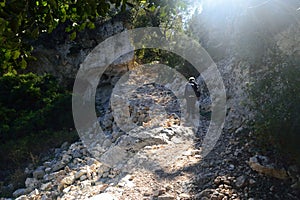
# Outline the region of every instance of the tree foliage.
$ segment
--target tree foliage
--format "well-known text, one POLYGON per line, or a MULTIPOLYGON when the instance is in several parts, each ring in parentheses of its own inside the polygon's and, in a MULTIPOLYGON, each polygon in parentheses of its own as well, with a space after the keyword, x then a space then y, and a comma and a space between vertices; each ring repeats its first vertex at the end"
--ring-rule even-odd
POLYGON ((87 27, 93 29, 95 20, 114 15, 116 13, 126 9, 127 0, 112 0, 108 1, 102 0, 27 0, 2 0, 0 3, 0 60, 1 66, 0 73, 12 72, 18 69, 24 69, 27 65, 28 59, 33 59, 30 54, 32 50, 30 43, 30 41, 35 40, 41 33, 51 33, 56 28, 58 24, 68 22, 69 26, 64 30, 69 33, 70 40, 76 38, 76 32, 82 30, 87 27))
POLYGON ((171 23, 180 9, 183 9, 186 5, 183 0, 166 0, 162 1, 154 0, 137 0, 139 1, 131 0, 71 0, 25 0, 21 1, 17 0, 2 0, 0 3, 0 62, 1 64, 0 73, 11 72, 15 72, 19 69, 24 69, 27 65, 28 59, 34 59, 31 55, 32 47, 29 42, 38 38, 41 33, 51 33, 59 24, 69 22, 65 30, 69 35, 69 39, 75 39, 77 35, 77 31, 80 31, 86 28, 95 28, 94 20, 104 19, 125 10, 134 8, 138 11, 144 10, 144 16, 137 12, 140 18, 146 17, 147 20, 140 20, 136 26, 146 25, 140 22, 151 22, 151 26, 159 26, 162 22, 171 23))

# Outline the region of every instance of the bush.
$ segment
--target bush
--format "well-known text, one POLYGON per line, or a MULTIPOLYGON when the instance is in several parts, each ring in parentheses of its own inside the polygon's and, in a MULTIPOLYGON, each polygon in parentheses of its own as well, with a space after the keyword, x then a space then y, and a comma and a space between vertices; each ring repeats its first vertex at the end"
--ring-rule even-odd
POLYGON ((255 111, 254 126, 256 135, 260 142, 265 146, 280 153, 284 153, 285 156, 296 161, 300 164, 300 151, 299 147, 300 141, 300 115, 299 117, 300 109, 300 71, 298 62, 289 61, 282 65, 276 65, 265 72, 261 79, 254 84, 250 90, 250 94, 253 104, 253 110, 255 111))
MULTIPOLYGON (((49 75, 40 76, 30 73, 21 75, 11 74, 6 74, 0 78, 0 159, 0 171, 5 172, 0 174, 0 181, 7 181, 15 183, 14 180, 21 180, 24 176, 19 171, 29 163, 38 164, 40 155, 47 152, 52 148, 59 147, 64 141, 73 142, 79 138, 75 131, 72 114, 72 109, 71 94, 59 85, 53 77, 49 75), (15 178, 20 176, 20 179, 15 178)), ((20 185, 16 184, 13 186, 17 187, 20 185)))
POLYGON ((0 129, 1 144, 7 140, 23 137, 33 132, 38 132, 44 130, 51 130, 56 131, 64 129, 69 129, 74 127, 72 118, 71 105, 71 94, 59 87, 59 86, 55 79, 49 75, 39 76, 31 73, 19 75, 11 74, 7 74, 1 77, 0 78, 0 118, 1 122, 0 129))

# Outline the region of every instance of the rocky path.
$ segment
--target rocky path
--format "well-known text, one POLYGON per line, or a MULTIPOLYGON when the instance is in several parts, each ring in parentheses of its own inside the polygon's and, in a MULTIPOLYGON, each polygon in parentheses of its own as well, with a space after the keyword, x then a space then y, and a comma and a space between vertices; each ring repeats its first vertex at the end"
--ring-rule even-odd
POLYGON ((50 158, 37 168, 27 168, 28 177, 25 182, 26 188, 19 189, 13 193, 17 199, 91 199, 95 200, 118 199, 161 199, 223 199, 245 199, 249 200, 260 199, 299 199, 299 171, 294 165, 286 169, 280 167, 264 156, 255 156, 255 150, 250 140, 245 140, 246 130, 243 134, 240 130, 231 135, 222 135, 215 149, 206 158, 201 158, 201 149, 198 145, 200 140, 195 139, 193 143, 181 144, 163 144, 146 146, 129 161, 126 170, 116 170, 108 167, 93 158, 81 142, 77 142, 68 147, 66 144, 55 150, 55 158, 50 158))
POLYGON ((25 182, 26 188, 22 188, 15 191, 13 195, 19 199, 121 199, 190 199, 190 187, 192 178, 194 174, 190 167, 196 165, 200 159, 200 151, 191 146, 191 143, 171 145, 165 144, 146 146, 131 159, 128 163, 125 170, 115 170, 104 165, 91 156, 81 142, 73 143, 68 149, 65 144, 56 150, 55 158, 44 162, 43 165, 33 169, 27 168, 28 177, 25 182))

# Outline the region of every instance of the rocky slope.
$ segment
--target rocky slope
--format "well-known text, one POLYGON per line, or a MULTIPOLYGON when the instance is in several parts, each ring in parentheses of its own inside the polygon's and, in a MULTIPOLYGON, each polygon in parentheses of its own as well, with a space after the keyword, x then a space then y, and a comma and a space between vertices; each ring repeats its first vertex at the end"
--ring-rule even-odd
MULTIPOLYGON (((106 149, 100 157, 95 157, 80 141, 70 145, 64 143, 61 148, 54 149, 53 156, 45 158, 41 166, 29 167, 25 170, 28 176, 25 182, 26 187, 16 190, 13 195, 18 199, 150 199, 249 199, 299 199, 299 169, 295 166, 280 162, 272 157, 261 155, 259 150, 255 148, 255 141, 244 122, 248 118, 243 113, 241 102, 245 96, 238 92, 243 85, 243 74, 239 68, 242 64, 232 59, 224 60, 218 64, 219 68, 224 65, 222 73, 232 74, 231 78, 225 81, 228 97, 228 110, 224 128, 222 134, 214 148, 207 156, 203 157, 203 139, 207 133, 210 122, 210 103, 208 91, 202 91, 200 115, 199 119, 190 123, 181 120, 182 113, 178 111, 177 100, 172 92, 166 88, 155 84, 145 84, 133 92, 128 103, 132 108, 131 120, 137 129, 129 134, 121 131, 115 120, 113 110, 108 108, 99 118, 102 128, 109 135, 102 149, 106 149), (160 109, 150 115, 149 111, 157 109, 157 104, 166 109, 162 114, 160 109), (237 85, 232 89, 230 85, 237 85)), ((130 81, 142 83, 137 70, 130 81)), ((205 84, 199 76, 199 84, 205 84)), ((114 103, 107 100, 109 106, 114 103)), ((171 84, 176 85, 176 80, 171 84)), ((128 93, 131 88, 127 88, 128 93)))
MULTIPOLYGON (((50 158, 37 168, 27 168, 28 177, 25 182, 26 188, 16 190, 13 195, 19 199, 140 199, 299 199, 299 169, 295 166, 286 166, 282 163, 276 164, 265 156, 257 155, 257 151, 253 147, 254 141, 248 138, 249 131, 241 128, 234 133, 222 135, 215 149, 205 158, 201 158, 201 138, 196 138, 189 143, 177 144, 158 144, 146 146, 140 150, 128 164, 131 168, 117 169, 108 167, 91 156, 81 142, 77 142, 69 146, 65 143, 61 148, 55 149, 55 158, 50 158)), ((167 128, 161 128, 159 132, 167 132, 171 135, 184 134, 184 128, 175 125, 167 128)))

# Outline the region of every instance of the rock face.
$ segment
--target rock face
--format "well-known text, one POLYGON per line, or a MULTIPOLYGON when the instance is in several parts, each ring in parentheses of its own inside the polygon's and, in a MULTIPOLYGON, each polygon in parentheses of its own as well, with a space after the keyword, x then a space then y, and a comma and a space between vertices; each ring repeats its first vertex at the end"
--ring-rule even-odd
MULTIPOLYGON (((125 20, 128 13, 124 13, 115 17, 112 19, 105 22, 100 21, 95 23, 96 28, 92 30, 85 30, 79 33, 77 37, 74 41, 69 40, 64 30, 67 25, 60 25, 51 35, 42 35, 40 39, 33 44, 34 48, 33 54, 38 60, 29 63, 28 69, 39 74, 49 73, 55 76, 63 84, 67 86, 72 87, 76 75, 81 63, 82 63, 91 50, 104 40, 127 29, 128 24, 125 20)), ((112 79, 118 76, 118 74, 128 70, 129 66, 132 65, 133 54, 128 54, 120 57, 112 64, 115 67, 111 67, 104 72, 103 82, 113 82, 112 79)))

